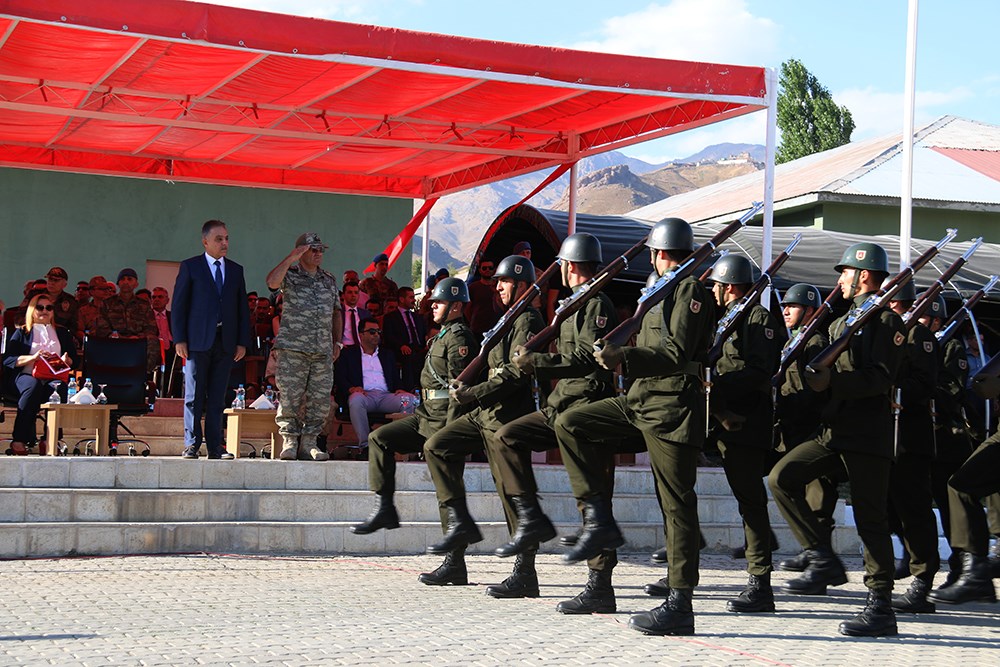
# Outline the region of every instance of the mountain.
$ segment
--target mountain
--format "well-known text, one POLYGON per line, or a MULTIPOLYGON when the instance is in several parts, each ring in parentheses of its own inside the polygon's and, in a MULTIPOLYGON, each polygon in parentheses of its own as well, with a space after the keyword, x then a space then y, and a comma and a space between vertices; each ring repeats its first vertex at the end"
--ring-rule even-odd
POLYGON ((752 160, 762 163, 765 161, 765 147, 757 144, 727 143, 722 143, 707 147, 701 151, 676 162, 693 163, 698 163, 707 161, 714 162, 746 153, 752 160))
MULTIPOLYGON (((429 264, 431 268, 431 273, 440 268, 444 268, 455 269, 465 265, 468 261, 461 261, 457 259, 443 246, 435 239, 431 238, 428 252, 429 264)), ((415 258, 421 256, 422 248, 422 236, 414 235, 412 243, 415 250, 414 254, 415 258)))
MULTIPOLYGON (((632 173, 629 166, 623 164, 609 167, 591 173, 579 179, 577 194, 577 206, 579 211, 599 215, 616 215, 666 198, 670 193, 651 183, 646 179, 632 173)), ((552 208, 559 210, 569 210, 569 191, 565 188, 563 196, 552 208)))

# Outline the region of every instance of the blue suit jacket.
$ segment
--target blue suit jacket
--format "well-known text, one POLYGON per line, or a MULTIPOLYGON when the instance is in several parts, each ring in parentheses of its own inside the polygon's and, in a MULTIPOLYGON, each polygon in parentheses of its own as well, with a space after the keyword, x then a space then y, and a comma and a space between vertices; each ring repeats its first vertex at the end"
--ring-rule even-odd
POLYGON ((186 342, 190 352, 202 352, 212 349, 221 312, 223 350, 227 352, 234 352, 237 345, 249 347, 250 339, 249 313, 243 267, 227 258, 224 267, 224 284, 221 299, 218 293, 213 276, 203 254, 181 262, 172 297, 171 330, 175 344, 186 342))
MULTIPOLYGON (((343 350, 337 360, 335 367, 335 385, 338 396, 343 397, 347 395, 350 387, 364 386, 360 346, 350 346, 343 350)), ((378 355, 388 391, 393 393, 400 388, 401 381, 393 352, 386 346, 379 346, 378 355)))

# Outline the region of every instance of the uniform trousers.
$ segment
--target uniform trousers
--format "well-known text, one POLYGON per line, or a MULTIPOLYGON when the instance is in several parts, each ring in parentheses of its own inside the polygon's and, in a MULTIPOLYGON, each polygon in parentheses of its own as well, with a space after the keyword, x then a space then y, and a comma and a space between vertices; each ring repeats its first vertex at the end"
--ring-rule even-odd
POLYGON ((900 533, 910 557, 910 574, 931 584, 940 566, 938 542, 937 520, 932 510, 931 463, 929 458, 901 451, 891 469, 889 498, 890 512, 894 512, 901 525, 900 533))
POLYGON ((559 415, 555 423, 556 434, 575 497, 583 502, 598 495, 603 498, 606 491, 606 460, 611 443, 641 435, 645 441, 663 515, 669 524, 665 529, 669 586, 678 589, 691 589, 698 585, 700 534, 695 486, 699 448, 667 440, 649 432, 641 431, 633 425, 634 414, 628 409, 625 397, 614 397, 571 409, 559 415))
POLYGON ((321 433, 330 409, 330 392, 333 385, 333 363, 331 354, 301 352, 287 349, 280 349, 276 356, 276 382, 281 395, 276 417, 279 433, 283 436, 306 436, 315 437, 321 433))
POLYGON ((985 512, 981 501, 983 497, 1000 492, 1000 432, 986 440, 977 448, 966 462, 952 477, 949 483, 951 526, 951 543, 953 547, 983 557, 987 555, 990 533, 985 512))
POLYGON ((406 418, 385 424, 370 434, 368 455, 369 465, 369 488, 378 495, 389 497, 393 496, 395 492, 396 453, 405 454, 422 452, 426 438, 419 433, 420 417, 411 415, 406 418))
POLYGON ((720 439, 719 448, 723 458, 723 467, 730 487, 738 503, 738 510, 743 520, 746 545, 747 572, 752 575, 761 576, 773 571, 771 551, 771 531, 767 505, 768 501, 764 480, 768 472, 771 456, 771 451, 743 444, 727 443, 720 439))
POLYGON ((769 484, 775 501, 797 540, 805 548, 829 547, 828 537, 805 498, 805 487, 811 481, 825 475, 835 474, 841 465, 845 468, 850 481, 852 504, 857 530, 864 546, 865 584, 870 589, 881 592, 891 592, 893 585, 894 559, 888 524, 887 504, 891 459, 850 451, 828 449, 829 435, 824 432, 814 439, 797 446, 775 465, 769 476, 769 484))

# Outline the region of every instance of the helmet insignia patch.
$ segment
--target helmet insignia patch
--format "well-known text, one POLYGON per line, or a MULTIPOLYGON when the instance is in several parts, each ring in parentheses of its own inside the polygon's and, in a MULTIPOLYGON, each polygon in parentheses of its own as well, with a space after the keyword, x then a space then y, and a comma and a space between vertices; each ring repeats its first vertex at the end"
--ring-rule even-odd
POLYGON ((450 287, 450 289, 452 296, 458 296, 459 292, 459 287, 457 285, 450 287))
POLYGON ((524 267, 519 264, 515 264, 513 268, 515 273, 518 274, 522 273, 523 268, 524 267))
POLYGON ((459 355, 463 357, 467 356, 467 355, 469 351, 469 347, 467 346, 460 346, 459 345, 458 350, 459 355))
POLYGON ((931 341, 924 341, 923 344, 923 348, 925 352, 929 354, 933 352, 933 345, 931 341))
POLYGON ((867 252, 866 250, 857 250, 855 253, 855 258, 860 261, 865 259, 867 252))
POLYGON ((607 316, 599 316, 595 318, 597 327, 603 329, 607 324, 607 316))
POLYGON ((897 332, 894 336, 893 343, 897 346, 901 346, 905 339, 904 335, 900 332, 897 332))
POLYGON ((695 300, 691 300, 689 306, 691 312, 696 314, 700 312, 701 307, 701 303, 695 300))
POLYGON ((720 266, 719 267, 719 275, 724 277, 727 273, 728 267, 724 264, 720 266))
POLYGON ((808 290, 810 291, 807 291, 807 298, 810 302, 816 299, 816 295, 812 290, 808 290))

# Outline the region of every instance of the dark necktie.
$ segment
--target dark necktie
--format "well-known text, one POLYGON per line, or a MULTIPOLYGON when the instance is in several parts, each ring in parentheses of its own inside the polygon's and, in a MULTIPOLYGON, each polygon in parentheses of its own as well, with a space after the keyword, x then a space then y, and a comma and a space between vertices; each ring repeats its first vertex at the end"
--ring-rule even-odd
POLYGON ((221 268, 221 260, 215 260, 214 265, 215 268, 214 273, 214 279, 217 289, 219 296, 221 297, 223 290, 223 278, 221 268))
POLYGON ((416 334, 414 324, 412 320, 412 313, 407 310, 403 310, 403 316, 404 322, 406 326, 408 335, 409 343, 411 347, 416 346, 416 334))
POLYGON ((352 307, 349 312, 349 326, 352 333, 353 340, 353 344, 359 344, 359 337, 357 324, 358 324, 357 320, 356 309, 352 307))

